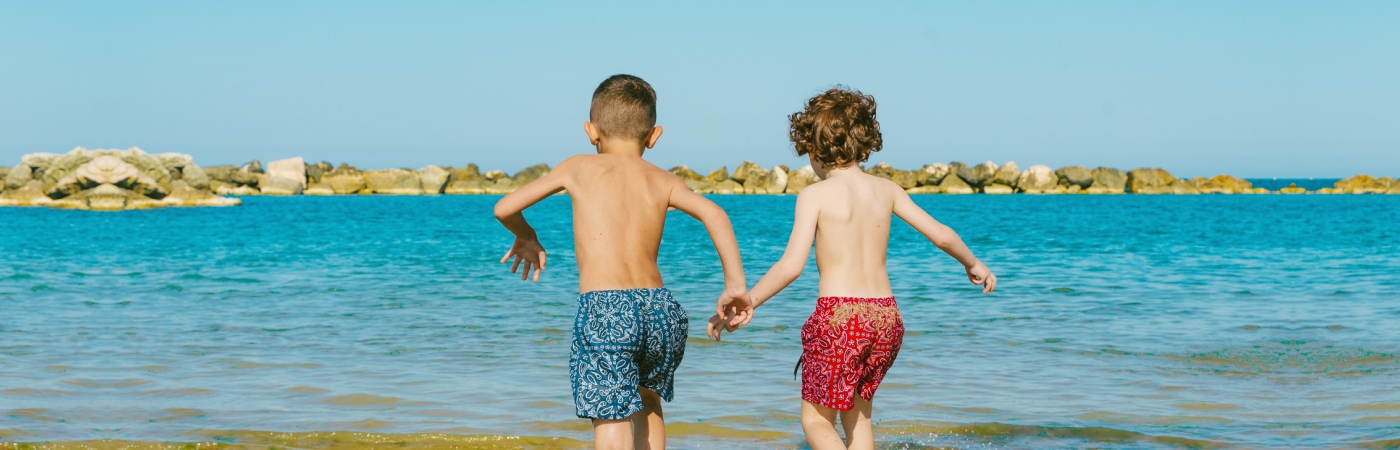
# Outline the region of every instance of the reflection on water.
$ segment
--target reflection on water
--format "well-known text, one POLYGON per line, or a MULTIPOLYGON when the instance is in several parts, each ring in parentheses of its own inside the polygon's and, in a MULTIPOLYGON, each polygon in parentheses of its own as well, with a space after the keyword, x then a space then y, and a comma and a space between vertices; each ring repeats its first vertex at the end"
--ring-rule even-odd
MULTIPOLYGON (((509 239, 489 215, 493 197, 248 198, 243 208, 98 214, 16 208, 0 212, 0 441, 73 448, 166 448, 170 442, 239 447, 568 448, 587 446, 589 423, 574 418, 566 371, 575 288, 567 197, 551 198, 529 216, 556 261, 539 284, 520 283, 496 263, 509 239)), ((1003 278, 998 293, 985 297, 966 282, 959 268, 906 226, 895 228, 889 266, 908 332, 902 353, 876 398, 876 424, 885 448, 1052 447, 1373 447, 1400 446, 1400 330, 1391 325, 1400 313, 1400 196, 927 196, 917 200, 958 231, 1003 278)), ((798 327, 814 307, 815 266, 807 276, 762 309, 753 325, 715 344, 696 330, 678 376, 677 401, 667 405, 668 431, 676 448, 801 448, 793 365, 800 350, 798 327)), ((661 261, 668 284, 691 313, 707 311, 723 281, 700 224, 678 214, 669 221, 661 261)), ((793 196, 717 197, 735 219, 751 282, 779 256, 786 241, 793 196)))

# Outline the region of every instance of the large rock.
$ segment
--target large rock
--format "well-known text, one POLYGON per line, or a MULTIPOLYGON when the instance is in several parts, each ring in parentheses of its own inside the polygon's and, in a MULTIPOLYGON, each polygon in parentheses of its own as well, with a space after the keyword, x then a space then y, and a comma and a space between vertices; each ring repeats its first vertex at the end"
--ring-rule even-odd
POLYGON ((937 186, 949 173, 949 166, 939 163, 926 165, 918 171, 919 176, 918 183, 921 186, 937 186))
POLYGON ((300 180, 282 177, 273 175, 270 171, 268 173, 260 174, 260 179, 258 184, 260 193, 264 195, 301 195, 305 189, 304 184, 304 178, 300 180))
POLYGON ((221 181, 227 183, 233 183, 231 174, 238 169, 231 165, 220 165, 218 166, 203 167, 203 171, 207 174, 211 181, 221 181))
MULTIPOLYGON (((304 189, 307 183, 307 171, 305 162, 302 157, 294 157, 286 159, 274 161, 267 164, 265 172, 269 177, 282 179, 298 184, 297 193, 304 189)), ((286 183, 279 183, 280 187, 286 183)))
POLYGON ((976 191, 960 177, 962 176, 951 176, 954 174, 950 174, 950 176, 945 177, 938 187, 941 192, 947 194, 971 194, 976 191))
POLYGON ((427 194, 435 195, 443 193, 450 177, 451 173, 444 168, 434 165, 429 165, 418 170, 423 192, 427 194))
POLYGON ((523 186, 538 179, 543 177, 549 173, 551 169, 547 164, 540 164, 528 167, 516 173, 511 180, 516 187, 523 186))
POLYGON ((208 190, 210 186, 210 178, 205 171, 196 164, 191 163, 180 168, 181 175, 181 179, 187 183, 187 185, 196 190, 208 190))
POLYGON ((357 193, 367 188, 365 178, 362 172, 352 166, 343 163, 341 166, 327 173, 322 176, 322 182, 329 185, 335 194, 341 195, 357 193))
POLYGON ((43 176, 43 183, 47 189, 52 189, 59 181, 72 174, 78 167, 91 161, 100 153, 105 154, 105 152, 93 152, 79 147, 67 153, 48 160, 48 165, 44 167, 43 176))
POLYGON ((770 171, 761 167, 745 169, 745 175, 746 179, 742 182, 745 193, 754 194, 767 194, 766 181, 770 171))
POLYGON ((694 192, 701 194, 709 194, 714 192, 715 183, 705 179, 695 179, 682 177, 681 179, 688 188, 694 192))
POLYGON ((1196 195, 1201 193, 1194 183, 1187 180, 1173 179, 1170 184, 1161 192, 1148 192, 1151 193, 1161 193, 1183 195, 1196 195))
POLYGON ((178 153, 161 153, 151 155, 167 169, 179 169, 194 163, 191 155, 178 153))
POLYGON ((483 173, 482 177, 489 181, 494 182, 504 179, 509 179, 508 175, 504 172, 499 170, 493 170, 483 173))
POLYGON ((449 177, 449 184, 460 181, 462 182, 480 179, 483 178, 477 165, 473 163, 470 163, 466 166, 452 170, 449 177))
POLYGON ((238 170, 242 171, 256 174, 260 174, 264 172, 264 169, 260 161, 255 159, 241 166, 240 166, 238 170))
POLYGON ((694 180, 696 181, 705 179, 704 177, 687 166, 685 165, 680 165, 670 169, 671 172, 684 180, 694 180))
MULTIPOLYGON (((450 181, 444 190, 444 194, 452 194, 456 195, 469 194, 485 194, 487 190, 494 183, 478 175, 478 176, 467 179, 450 181)), ((454 177, 456 176, 454 171, 454 177)))
POLYGON ((775 166, 770 170, 764 180, 763 186, 766 192, 770 194, 782 194, 785 192, 789 177, 784 167, 780 166, 775 166))
POLYGON ((1009 186, 997 183, 993 183, 982 188, 982 192, 986 194, 1011 194, 1015 192, 1013 188, 1009 186))
MULTIPOLYGON (((327 173, 334 169, 334 167, 331 163, 324 161, 313 164, 307 165, 306 170, 307 181, 308 185, 314 183, 322 183, 321 178, 322 175, 327 173)), ((308 186, 308 191, 310 190, 310 186, 308 186)), ((317 196, 321 194, 313 194, 317 196)))
POLYGON ((1178 179, 1166 171, 1159 168, 1138 168, 1129 170, 1127 180, 1127 191, 1137 194, 1158 194, 1175 193, 1174 183, 1178 179))
POLYGON ((1125 192, 1125 187, 1127 183, 1128 175, 1119 169, 1108 167, 1099 167, 1092 171, 1093 183, 1085 192, 1093 194, 1120 194, 1125 192))
POLYGON ((936 185, 925 185, 905 190, 909 194, 938 194, 942 192, 941 188, 936 185))
POLYGON ((890 178, 894 183, 905 189, 909 189, 919 185, 919 179, 921 176, 921 172, 901 170, 895 170, 890 178))
POLYGON ((1223 174, 1207 179, 1200 179, 1195 183, 1198 191, 1204 194, 1212 193, 1229 194, 1245 194, 1254 193, 1251 183, 1242 179, 1228 175, 1223 174))
POLYGON ((1081 166, 1067 166, 1054 171, 1059 178, 1059 184, 1067 186, 1077 186, 1082 189, 1092 186, 1094 180, 1092 171, 1081 166))
POLYGON ((892 166, 885 162, 881 162, 868 169, 865 170, 866 173, 875 176, 888 179, 892 179, 896 171, 892 166))
POLYGON ((980 188, 992 182, 998 168, 992 161, 987 161, 976 166, 960 168, 957 175, 971 187, 976 188, 980 188))
POLYGON ((747 183, 748 178, 757 177, 762 177, 767 175, 767 171, 760 166, 750 161, 745 161, 737 167, 731 176, 732 179, 739 183, 747 183))
POLYGON ((1050 167, 1043 165, 1034 165, 1029 168, 1020 174, 1016 184, 1017 188, 1023 192, 1034 194, 1052 193, 1057 185, 1059 178, 1050 167))
MULTIPOLYGON (((55 160, 62 155, 42 152, 38 153, 27 154, 22 156, 20 165, 43 169, 48 167, 53 164, 55 160)), ((83 148, 79 147, 73 150, 79 150, 83 148)))
POLYGON ((716 194, 740 194, 744 193, 744 186, 731 179, 727 179, 715 185, 714 192, 716 194))
POLYGON ((313 182, 308 184, 308 185, 303 192, 303 195, 319 195, 324 196, 331 195, 335 195, 336 193, 333 188, 329 183, 313 182))
POLYGON ((362 171, 367 189, 376 194, 407 195, 419 195, 424 193, 420 175, 415 171, 404 169, 385 169, 385 170, 362 171))
POLYGON ((519 187, 509 178, 499 178, 487 185, 485 191, 486 194, 509 194, 519 187))
POLYGON ((17 188, 7 189, 0 193, 0 206, 47 206, 54 201, 43 192, 43 181, 31 179, 21 186, 17 188))
POLYGON ((28 182, 32 180, 32 171, 31 166, 22 164, 11 169, 4 179, 4 186, 5 190, 14 190, 24 187, 28 182))
POLYGON ((1335 182, 1333 190, 1336 193, 1350 193, 1355 194, 1378 193, 1385 193, 1389 191, 1389 187, 1383 179, 1378 179, 1366 174, 1360 174, 1335 182))
POLYGON ((722 167, 710 172, 706 177, 706 179, 717 184, 729 179, 729 174, 726 167, 722 167))
POLYGON ((1021 170, 1017 164, 1013 161, 1008 162, 998 167, 992 178, 994 183, 1004 185, 1013 188, 1017 186, 1021 174, 1021 170))
POLYGON ((788 176, 788 182, 784 193, 791 194, 797 194, 810 185, 820 181, 813 168, 809 165, 806 165, 792 172, 788 176))
POLYGON ((3 191, 5 188, 4 181, 8 174, 11 169, 7 167, 0 166, 0 191, 3 191))

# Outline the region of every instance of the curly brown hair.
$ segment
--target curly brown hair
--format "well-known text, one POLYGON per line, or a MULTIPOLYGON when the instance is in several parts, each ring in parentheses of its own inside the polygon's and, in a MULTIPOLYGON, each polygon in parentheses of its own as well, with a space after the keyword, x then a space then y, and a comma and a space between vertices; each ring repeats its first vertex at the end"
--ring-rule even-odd
POLYGON ((879 123, 876 119, 876 102, 872 96, 839 85, 808 100, 804 109, 789 116, 790 124, 789 136, 798 155, 810 155, 827 167, 841 167, 866 161, 871 153, 882 149, 882 139, 879 123))

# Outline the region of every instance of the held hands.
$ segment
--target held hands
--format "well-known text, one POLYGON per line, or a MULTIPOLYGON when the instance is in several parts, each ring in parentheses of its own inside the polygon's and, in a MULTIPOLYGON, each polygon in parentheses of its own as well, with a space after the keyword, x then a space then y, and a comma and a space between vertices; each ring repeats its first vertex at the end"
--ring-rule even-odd
POLYGON ((505 264, 512 256, 516 258, 510 272, 515 274, 524 262, 524 267, 521 280, 527 280, 532 270, 534 271, 534 283, 539 281, 540 272, 544 270, 546 261, 546 253, 542 246, 537 239, 517 237, 511 248, 505 255, 500 262, 505 264))
POLYGON ((994 291, 997 281, 996 277, 984 263, 977 261, 974 265, 967 267, 966 270, 968 277, 972 284, 983 286, 983 291, 984 295, 994 291))
POLYGON ((716 314, 710 318, 707 328, 707 335, 719 341, 721 331, 727 331, 733 332, 740 326, 746 325, 752 320, 754 307, 746 291, 739 289, 727 289, 717 301, 716 314))

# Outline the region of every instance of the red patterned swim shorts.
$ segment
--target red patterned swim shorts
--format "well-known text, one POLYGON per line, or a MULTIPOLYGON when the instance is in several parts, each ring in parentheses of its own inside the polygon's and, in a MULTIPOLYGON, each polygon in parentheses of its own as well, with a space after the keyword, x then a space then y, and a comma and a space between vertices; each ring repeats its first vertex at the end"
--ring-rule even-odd
POLYGON ((868 298, 820 297, 815 311, 802 328, 803 355, 799 363, 802 374, 802 399, 816 404, 839 410, 851 410, 856 393, 868 401, 872 398, 881 381, 895 360, 902 343, 904 327, 894 298, 868 298))

